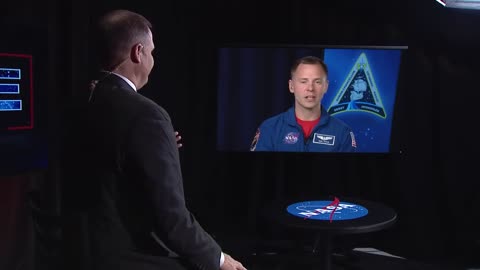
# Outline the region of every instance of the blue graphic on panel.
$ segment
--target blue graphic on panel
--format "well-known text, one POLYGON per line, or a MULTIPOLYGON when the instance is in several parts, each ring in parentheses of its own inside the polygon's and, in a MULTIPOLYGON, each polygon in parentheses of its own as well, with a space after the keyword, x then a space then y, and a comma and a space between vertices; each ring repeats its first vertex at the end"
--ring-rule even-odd
POLYGON ((337 221, 342 220, 348 220, 357 219, 366 216, 368 213, 368 209, 360 205, 347 202, 340 202, 336 205, 332 205, 332 201, 306 201, 302 202, 294 203, 288 206, 286 210, 290 214, 304 219, 323 220, 337 221))
POLYGON ((374 77, 373 76, 365 53, 361 53, 344 82, 343 83, 332 103, 328 109, 328 112, 333 115, 348 110, 354 110, 370 112, 384 118, 386 117, 382 102, 376 86, 374 77))
POLYGON ((0 111, 21 111, 22 109, 22 101, 20 100, 0 100, 0 111))
POLYGON ((0 83, 0 94, 19 94, 20 92, 20 88, 19 84, 6 84, 0 83))
POLYGON ((30 130, 34 128, 34 97, 32 55, 27 54, 9 53, 4 53, 0 52, 0 131, 7 130, 30 130))
POLYGON ((400 67, 401 51, 384 49, 325 49, 324 59, 329 67, 329 88, 322 101, 330 114, 346 122, 352 129, 355 135, 357 143, 357 152, 388 152, 390 147, 390 138, 394 106, 397 88, 397 84, 400 67))
POLYGON ((20 69, 6 68, 0 68, 0 79, 21 79, 21 71, 20 69))

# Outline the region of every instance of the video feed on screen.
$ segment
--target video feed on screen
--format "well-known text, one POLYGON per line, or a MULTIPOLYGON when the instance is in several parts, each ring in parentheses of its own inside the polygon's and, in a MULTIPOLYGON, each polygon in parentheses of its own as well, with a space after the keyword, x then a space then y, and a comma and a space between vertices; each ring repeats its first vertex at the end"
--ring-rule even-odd
POLYGON ((266 45, 262 46, 234 45, 223 45, 218 48, 217 99, 217 150, 232 152, 334 152, 387 153, 391 152, 391 136, 400 71, 408 46, 336 46, 266 45))

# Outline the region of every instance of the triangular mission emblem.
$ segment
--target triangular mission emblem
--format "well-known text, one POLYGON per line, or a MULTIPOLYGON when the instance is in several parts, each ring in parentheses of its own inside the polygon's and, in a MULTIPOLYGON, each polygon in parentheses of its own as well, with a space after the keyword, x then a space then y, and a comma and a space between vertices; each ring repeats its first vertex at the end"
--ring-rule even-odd
POLYGON ((367 59, 365 53, 361 53, 336 95, 327 111, 331 114, 331 115, 347 111, 362 111, 372 113, 379 116, 379 117, 386 118, 386 114, 367 59))

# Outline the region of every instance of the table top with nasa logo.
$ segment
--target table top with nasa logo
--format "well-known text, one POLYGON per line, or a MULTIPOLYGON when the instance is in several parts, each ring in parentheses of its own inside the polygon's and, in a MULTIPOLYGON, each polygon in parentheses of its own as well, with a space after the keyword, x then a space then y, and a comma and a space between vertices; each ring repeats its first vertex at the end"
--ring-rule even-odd
POLYGON ((338 234, 357 233, 364 233, 376 231, 386 228, 392 225, 396 222, 397 216, 396 212, 390 207, 382 203, 353 198, 348 198, 330 198, 311 200, 304 200, 295 202, 277 203, 272 206, 271 218, 289 227, 311 230, 316 230, 328 233, 338 234))

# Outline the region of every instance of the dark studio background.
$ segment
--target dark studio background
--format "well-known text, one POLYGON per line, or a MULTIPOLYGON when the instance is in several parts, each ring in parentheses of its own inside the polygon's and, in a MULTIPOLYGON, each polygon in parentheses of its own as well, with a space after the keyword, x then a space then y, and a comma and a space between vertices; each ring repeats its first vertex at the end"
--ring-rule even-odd
POLYGON ((288 1, 264 3, 266 1, 161 1, 154 4, 150 1, 85 1, 80 2, 19 0, 5 3, 0 10, 0 22, 6 30, 1 38, 0 51, 33 53, 37 124, 34 132, 18 134, 29 139, 14 145, 2 133, 2 144, 9 143, 10 147, 43 149, 41 156, 48 155, 48 163, 41 162, 29 168, 2 163, 0 181, 0 269, 54 269, 61 235, 58 229, 59 197, 58 181, 62 176, 58 164, 59 131, 64 120, 60 112, 65 100, 85 85, 89 78, 93 44, 89 42, 90 22, 109 8, 127 8, 145 15, 154 25, 154 40, 156 47, 156 63, 148 84, 142 91, 170 112, 175 129, 181 133, 184 146, 180 150, 188 206, 207 230, 213 233, 229 252, 239 254, 265 239, 288 239, 289 235, 280 233, 262 217, 265 209, 272 200, 313 199, 318 196, 358 197, 382 202, 396 209, 399 218, 394 227, 354 241, 401 256, 422 261, 440 260, 466 266, 479 265, 480 243, 480 201, 477 168, 478 143, 476 107, 480 89, 478 81, 480 53, 479 11, 445 9, 433 0, 401 1, 288 1), (343 155, 248 153, 216 152, 216 45, 224 42, 322 44, 409 45, 406 64, 399 82, 393 138, 402 150, 402 154, 343 155))

